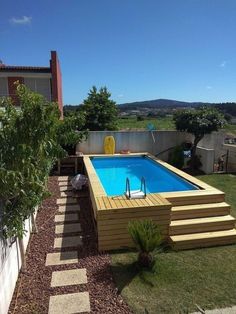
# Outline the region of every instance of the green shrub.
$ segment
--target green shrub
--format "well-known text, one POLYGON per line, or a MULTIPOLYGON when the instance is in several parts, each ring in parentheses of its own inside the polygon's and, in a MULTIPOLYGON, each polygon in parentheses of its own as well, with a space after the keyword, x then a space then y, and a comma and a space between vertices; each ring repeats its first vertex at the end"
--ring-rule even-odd
POLYGON ((132 238, 139 252, 138 257, 138 262, 140 266, 145 267, 151 267, 154 259, 153 254, 154 250, 158 248, 162 241, 162 237, 161 232, 159 226, 150 219, 134 221, 129 222, 128 227, 128 231, 132 238))
POLYGON ((180 146, 176 146, 173 151, 169 154, 169 157, 168 162, 172 165, 180 169, 182 169, 184 164, 184 156, 183 149, 182 145, 178 145, 180 146))

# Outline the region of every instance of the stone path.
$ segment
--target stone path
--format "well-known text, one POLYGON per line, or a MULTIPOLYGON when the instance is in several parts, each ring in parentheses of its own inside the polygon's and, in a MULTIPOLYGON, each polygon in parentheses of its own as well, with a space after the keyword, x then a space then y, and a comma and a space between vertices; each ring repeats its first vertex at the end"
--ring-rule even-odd
MULTIPOLYGON (((83 245, 82 236, 78 235, 73 235, 73 233, 81 231, 81 226, 79 222, 79 216, 78 214, 80 209, 75 197, 74 199, 70 182, 70 178, 66 176, 62 176, 58 178, 61 197, 57 201, 58 207, 58 212, 55 216, 55 230, 54 249, 58 250, 54 253, 48 253, 46 257, 46 265, 51 267, 56 266, 57 270, 52 272, 51 285, 52 288, 87 284, 87 278, 86 269, 82 268, 58 270, 58 265, 68 265, 68 269, 71 264, 78 263, 78 255, 77 251, 79 247, 83 245), (59 252, 58 251, 65 248, 71 248, 71 251, 63 251, 59 252)), ((60 295, 52 294, 49 301, 49 314, 57 314, 61 313, 66 314, 90 312, 90 301, 88 291, 83 291, 85 292, 65 293, 60 295)))

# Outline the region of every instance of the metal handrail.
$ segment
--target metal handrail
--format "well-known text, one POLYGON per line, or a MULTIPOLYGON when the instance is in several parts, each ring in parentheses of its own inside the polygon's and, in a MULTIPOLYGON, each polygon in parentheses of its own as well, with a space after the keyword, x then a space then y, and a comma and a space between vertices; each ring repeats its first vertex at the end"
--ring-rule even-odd
POLYGON ((131 197, 130 186, 130 182, 129 178, 126 178, 126 194, 128 191, 128 195, 130 199, 131 197))
POLYGON ((141 186, 140 190, 142 191, 142 190, 144 186, 144 194, 146 198, 146 184, 145 179, 143 176, 141 179, 141 186))
MULTIPOLYGON (((129 178, 127 176, 126 181, 126 196, 127 194, 130 199, 131 197, 130 182, 129 178)), ((146 196, 146 182, 144 177, 142 177, 141 180, 141 184, 140 191, 143 191, 144 193, 145 198, 146 196)))

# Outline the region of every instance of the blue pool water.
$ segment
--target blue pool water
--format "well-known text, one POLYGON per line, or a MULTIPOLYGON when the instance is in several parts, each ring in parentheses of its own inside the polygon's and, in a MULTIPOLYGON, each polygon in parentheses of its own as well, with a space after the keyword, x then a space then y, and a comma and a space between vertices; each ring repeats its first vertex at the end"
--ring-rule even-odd
POLYGON ((135 190, 140 189, 140 182, 142 177, 144 177, 146 182, 147 193, 169 192, 176 191, 181 191, 194 190, 198 189, 197 187, 180 177, 163 166, 157 163, 148 157, 139 156, 137 157, 92 157, 91 160, 99 178, 108 196, 120 195, 124 193, 126 181, 127 176, 130 180, 131 190, 135 190))

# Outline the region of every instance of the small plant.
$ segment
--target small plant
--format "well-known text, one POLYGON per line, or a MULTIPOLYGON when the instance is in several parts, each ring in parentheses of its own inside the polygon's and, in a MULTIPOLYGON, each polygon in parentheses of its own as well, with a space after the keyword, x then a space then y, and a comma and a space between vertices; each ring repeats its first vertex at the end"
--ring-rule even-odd
POLYGON ((129 222, 128 227, 128 231, 132 238, 139 252, 138 257, 138 262, 140 266, 145 267, 151 267, 153 263, 154 259, 153 253, 160 245, 162 241, 162 237, 161 232, 159 226, 150 219, 145 219, 147 220, 133 221, 129 222))

